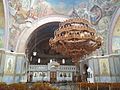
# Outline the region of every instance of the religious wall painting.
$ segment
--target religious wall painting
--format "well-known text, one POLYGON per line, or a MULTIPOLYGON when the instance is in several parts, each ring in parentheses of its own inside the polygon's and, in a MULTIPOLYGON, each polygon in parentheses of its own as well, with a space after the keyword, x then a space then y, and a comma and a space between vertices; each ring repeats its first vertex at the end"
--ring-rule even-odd
POLYGON ((85 4, 87 0, 53 0, 55 1, 51 0, 46 0, 52 7, 53 11, 57 14, 64 15, 70 15, 71 11, 72 12, 74 8, 77 8, 78 11, 78 8, 85 8, 86 6, 85 5, 87 4, 85 4), (85 2, 85 3, 84 4, 84 2, 85 2))
MULTIPOLYGON (((88 0, 9 0, 9 4, 10 18, 9 23, 10 28, 10 32, 9 49, 15 50, 16 45, 18 40, 18 38, 23 30, 26 30, 32 27, 32 23, 33 25, 36 21, 37 23, 39 19, 45 16, 56 15, 70 15, 73 10, 73 6, 76 10, 78 14, 79 13, 78 15, 80 15, 82 14, 80 9, 83 8, 83 12, 86 12, 88 5, 88 0)), ((91 12, 93 12, 93 15, 91 15, 91 20, 93 24, 96 24, 99 20, 101 17, 101 11, 100 7, 96 5, 95 8, 91 9, 91 12)), ((89 15, 87 14, 83 14, 83 17, 89 17, 89 15)))
POLYGON ((67 77, 66 73, 64 71, 63 76, 63 77, 67 77))
POLYGON ((47 2, 43 0, 30 0, 32 1, 28 0, 9 0, 9 5, 10 17, 9 15, 10 19, 9 21, 10 25, 10 33, 9 37, 10 35, 9 45, 9 49, 15 50, 16 45, 18 38, 22 31, 27 29, 31 27, 33 22, 38 22, 35 20, 37 20, 42 17, 45 16, 49 15, 53 13, 54 12, 49 9, 51 9, 47 2))
POLYGON ((57 0, 53 0, 55 1, 51 0, 9 0, 8 5, 9 3, 9 10, 10 16, 9 16, 10 18, 9 23, 10 28, 9 32, 10 31, 9 37, 10 37, 8 49, 9 47, 9 49, 14 51, 18 40, 18 38, 23 30, 25 30, 32 27, 33 22, 37 22, 39 19, 40 18, 45 16, 54 15, 69 15, 69 14, 73 9, 74 4, 76 6, 74 7, 79 6, 81 6, 78 8, 82 7, 86 7, 85 6, 84 4, 78 5, 82 2, 84 2, 87 0, 68 0, 70 1, 66 0, 65 1, 57 0))
POLYGON ((4 11, 3 0, 0 0, 0 48, 3 48, 4 46, 4 38, 5 26, 5 22, 4 11))
POLYGON ((91 24, 92 23, 94 25, 98 24, 99 21, 102 17, 102 10, 99 6, 95 5, 90 9, 91 14, 90 17, 91 24))
POLYGON ((99 59, 100 72, 100 75, 106 76, 110 75, 109 64, 109 62, 107 58, 102 58, 104 59, 99 59))
MULTIPOLYGON (((103 38, 104 43, 103 44, 101 48, 102 52, 105 53, 107 52, 107 47, 106 49, 107 45, 108 39, 107 41, 108 37, 108 32, 109 28, 108 28, 110 23, 108 22, 110 22, 110 18, 107 16, 103 16, 105 17, 102 17, 99 21, 97 25, 97 31, 103 38)), ((100 50, 100 49, 99 48, 99 50, 100 50)))
POLYGON ((11 74, 9 75, 14 74, 15 68, 15 56, 13 55, 6 55, 5 62, 4 70, 4 74, 11 74))
POLYGON ((21 2, 20 4, 20 0, 9 0, 9 4, 8 2, 9 6, 9 10, 10 16, 9 15, 10 18, 9 23, 10 25, 9 24, 10 28, 9 32, 10 30, 9 34, 10 32, 9 37, 10 37, 9 44, 9 49, 14 51, 15 47, 16 44, 19 36, 22 31, 22 29, 23 31, 25 27, 24 24, 26 21, 25 21, 27 17, 27 16, 26 12, 27 13, 26 9, 23 8, 21 2))
POLYGON ((94 1, 94 4, 101 6, 101 7, 103 11, 103 16, 110 16, 115 12, 116 8, 120 6, 120 0, 91 0, 94 1))
MULTIPOLYGON (((78 15, 77 18, 79 17, 87 19, 89 19, 89 16, 88 11, 89 13, 88 9, 87 9, 89 4, 86 2, 80 2, 82 3, 78 4, 78 7, 77 5, 75 9, 73 8, 72 12, 73 10, 72 14, 75 10, 77 15, 78 15)), ((73 17, 74 17, 74 16, 73 15, 73 17)))
POLYGON ((104 31, 105 33, 108 29, 108 27, 110 20, 110 18, 106 16, 105 16, 103 17, 102 17, 98 23, 98 32, 102 34, 104 34, 104 31))
POLYGON ((105 1, 107 2, 102 3, 101 7, 102 7, 104 17, 105 16, 111 16, 115 11, 117 6, 112 3, 114 2, 110 1, 105 1))
POLYGON ((113 31, 112 44, 112 51, 114 52, 118 49, 120 49, 120 15, 117 19, 117 22, 116 20, 115 25, 113 31))

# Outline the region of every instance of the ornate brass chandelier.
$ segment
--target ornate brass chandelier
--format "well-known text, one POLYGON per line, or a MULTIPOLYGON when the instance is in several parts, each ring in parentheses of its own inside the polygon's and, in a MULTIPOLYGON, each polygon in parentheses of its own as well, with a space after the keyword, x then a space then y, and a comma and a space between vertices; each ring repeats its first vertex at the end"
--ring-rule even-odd
POLYGON ((79 60, 81 58, 85 56, 90 54, 97 49, 99 49, 101 46, 103 42, 103 41, 102 37, 101 37, 96 34, 96 30, 92 28, 91 24, 86 20, 81 18, 72 18, 70 19, 69 19, 61 23, 60 24, 59 28, 56 30, 55 30, 54 34, 54 38, 50 38, 49 43, 49 44, 53 50, 54 49, 57 52, 63 54, 64 56, 71 57, 73 62, 77 63, 79 60))

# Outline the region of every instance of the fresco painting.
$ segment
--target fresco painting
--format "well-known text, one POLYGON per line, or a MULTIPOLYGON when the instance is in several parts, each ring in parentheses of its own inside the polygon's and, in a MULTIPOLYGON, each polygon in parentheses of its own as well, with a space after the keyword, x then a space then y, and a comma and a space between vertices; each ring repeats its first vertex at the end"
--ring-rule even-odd
POLYGON ((9 75, 14 74, 15 66, 15 56, 13 55, 6 55, 5 62, 4 70, 4 74, 5 74, 9 75))
POLYGON ((53 15, 62 15, 76 17, 81 17, 87 19, 89 19, 93 25, 94 25, 98 32, 99 33, 104 37, 105 42, 103 48, 106 50, 103 52, 107 52, 106 49, 107 43, 106 43, 108 39, 106 39, 107 37, 105 36, 109 34, 106 33, 110 31, 105 31, 108 30, 109 23, 113 14, 120 5, 120 1, 118 0, 7 0, 9 1, 8 5, 9 4, 10 18, 9 22, 10 26, 9 43, 9 49, 14 51, 19 37, 22 31, 26 30, 30 28, 31 28, 34 23, 39 21, 42 17, 53 15), (101 27, 104 26, 103 28, 101 27))
POLYGON ((90 11, 92 14, 90 17, 91 22, 93 25, 98 23, 102 16, 102 11, 100 7, 96 5, 94 5, 91 9, 90 11))
POLYGON ((77 4, 79 7, 80 2, 85 1, 87 0, 9 0, 10 19, 9 21, 10 25, 10 33, 9 37, 10 35, 9 45, 9 49, 14 51, 15 49, 15 45, 16 47, 17 40, 21 33, 23 31, 31 27, 33 23, 37 22, 39 19, 39 18, 50 15, 68 15, 71 11, 73 8, 74 4, 77 4), (62 5, 60 8, 59 5, 62 5))
POLYGON ((113 37, 114 36, 119 36, 120 38, 120 16, 119 16, 114 27, 113 37))
POLYGON ((4 33, 5 29, 3 28, 5 28, 5 24, 4 11, 3 1, 1 0, 0 1, 0 48, 3 48, 4 46, 4 33))
POLYGON ((114 27, 113 35, 112 44, 112 51, 115 52, 115 50, 120 49, 120 16, 119 16, 114 27))
POLYGON ((106 58, 107 59, 103 58, 105 59, 101 59, 99 60, 100 70, 100 74, 106 76, 110 74, 109 65, 108 59, 106 58))

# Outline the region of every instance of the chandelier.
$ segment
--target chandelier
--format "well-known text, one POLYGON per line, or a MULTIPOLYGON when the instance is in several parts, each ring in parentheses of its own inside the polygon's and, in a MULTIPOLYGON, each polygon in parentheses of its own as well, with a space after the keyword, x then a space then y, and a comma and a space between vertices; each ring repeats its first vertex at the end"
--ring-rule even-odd
POLYGON ((103 42, 102 36, 101 38, 100 36, 96 34, 96 31, 87 20, 80 18, 71 18, 65 21, 60 23, 59 27, 56 31, 55 29, 54 36, 54 38, 50 38, 49 43, 50 47, 56 51, 58 53, 60 53, 65 56, 68 57, 72 58, 72 61, 76 63, 80 60, 79 59, 85 56, 90 54, 97 49, 99 49, 101 46, 103 42))

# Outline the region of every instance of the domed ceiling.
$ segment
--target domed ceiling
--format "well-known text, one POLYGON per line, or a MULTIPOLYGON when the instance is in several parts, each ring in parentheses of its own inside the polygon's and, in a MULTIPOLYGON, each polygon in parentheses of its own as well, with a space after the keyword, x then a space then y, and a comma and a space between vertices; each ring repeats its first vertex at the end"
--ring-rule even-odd
POLYGON ((71 12, 72 14, 73 7, 80 8, 86 8, 87 4, 87 3, 84 2, 88 0, 9 0, 9 6, 10 18, 9 23, 10 29, 10 33, 9 37, 10 35, 9 45, 9 49, 15 50, 16 44, 18 40, 17 40, 22 31, 32 27, 32 23, 33 24, 43 17, 53 15, 64 15, 66 16, 70 14, 71 12), (82 2, 84 3, 81 3, 82 2))
POLYGON ((6 0, 8 1, 5 6, 9 13, 9 19, 7 19, 9 30, 8 37, 9 35, 8 49, 11 50, 15 51, 15 50, 19 37, 23 31, 28 30, 26 29, 32 28, 32 25, 37 22, 44 17, 48 17, 52 15, 62 15, 67 16, 80 17, 84 18, 89 19, 101 35, 103 35, 104 39, 104 43, 105 42, 102 48, 103 48, 104 52, 106 52, 107 43, 106 43, 108 39, 107 32, 109 23, 113 14, 120 6, 120 0, 6 0), (105 26, 100 30, 103 25, 103 24, 99 23, 99 21, 105 21, 104 24, 105 26), (8 4, 8 8, 7 6, 8 4))

